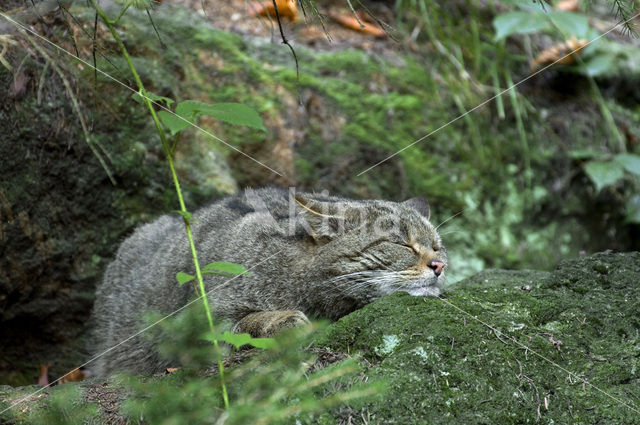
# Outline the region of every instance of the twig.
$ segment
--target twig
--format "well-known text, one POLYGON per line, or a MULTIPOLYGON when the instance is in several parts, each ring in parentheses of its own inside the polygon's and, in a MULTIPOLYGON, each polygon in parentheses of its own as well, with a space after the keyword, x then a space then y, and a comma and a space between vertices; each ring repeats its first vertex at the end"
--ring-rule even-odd
POLYGON ((296 69, 296 88, 298 96, 298 103, 302 106, 302 101, 300 97, 299 82, 299 66, 298 59, 296 53, 294 49, 286 38, 283 30, 281 20, 276 2, 276 0, 271 0, 274 7, 275 12, 279 30, 283 44, 287 45, 291 51, 295 61, 296 69))
POLYGON ((147 15, 156 34, 160 43, 160 46, 164 49, 166 48, 166 44, 163 41, 159 33, 151 16, 147 7, 145 10, 147 15))

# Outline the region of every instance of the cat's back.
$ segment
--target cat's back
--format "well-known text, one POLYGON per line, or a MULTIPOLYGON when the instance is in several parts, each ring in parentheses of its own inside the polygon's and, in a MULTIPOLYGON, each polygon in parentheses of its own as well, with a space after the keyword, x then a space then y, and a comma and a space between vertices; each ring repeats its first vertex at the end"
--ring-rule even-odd
MULTIPOLYGON (((122 242, 113 262, 109 265, 102 285, 98 288, 98 292, 121 290, 125 282, 129 290, 134 289, 130 285, 140 285, 150 281, 158 284, 158 277, 175 276, 174 272, 189 270, 192 263, 188 239, 185 230, 184 219, 176 213, 162 216, 149 223, 140 226, 127 238, 122 242)), ((190 219, 192 231, 196 245, 201 245, 203 256, 218 259, 237 249, 243 238, 238 237, 239 233, 257 232, 256 228, 274 226, 279 219, 288 216, 288 196, 287 191, 277 188, 265 188, 254 190, 250 190, 220 199, 198 210, 190 219)))

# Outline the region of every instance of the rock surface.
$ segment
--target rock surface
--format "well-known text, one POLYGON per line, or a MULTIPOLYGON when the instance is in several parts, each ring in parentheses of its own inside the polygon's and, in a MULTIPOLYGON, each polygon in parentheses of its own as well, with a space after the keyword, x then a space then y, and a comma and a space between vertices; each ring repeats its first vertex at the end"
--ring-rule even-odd
POLYGON ((577 260, 565 261, 553 272, 487 270, 456 285, 441 299, 420 299, 398 293, 369 305, 334 324, 318 345, 341 351, 360 352, 372 364, 367 373, 368 377, 388 380, 388 389, 383 402, 355 405, 349 413, 356 417, 370 417, 370 423, 399 424, 478 424, 505 423, 640 424, 640 252, 621 254, 602 253, 577 260))

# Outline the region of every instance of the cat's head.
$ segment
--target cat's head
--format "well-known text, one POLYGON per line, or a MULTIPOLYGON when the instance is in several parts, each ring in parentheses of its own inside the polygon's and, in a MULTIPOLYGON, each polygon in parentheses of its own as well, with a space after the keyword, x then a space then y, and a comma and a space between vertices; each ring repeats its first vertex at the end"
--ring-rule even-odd
POLYGON ((447 268, 447 255, 439 235, 429 220, 430 210, 428 202, 421 198, 413 198, 401 203, 374 200, 358 201, 305 195, 295 197, 306 232, 309 234, 315 258, 313 265, 322 271, 324 279, 319 289, 350 298, 357 304, 361 305, 393 292, 402 291, 418 296, 436 296, 444 282, 447 268))

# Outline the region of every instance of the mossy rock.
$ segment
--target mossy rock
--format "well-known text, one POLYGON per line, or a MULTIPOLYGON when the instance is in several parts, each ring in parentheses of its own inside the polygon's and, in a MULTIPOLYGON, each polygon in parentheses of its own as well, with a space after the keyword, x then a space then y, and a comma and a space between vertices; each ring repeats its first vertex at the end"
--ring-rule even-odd
POLYGON ((452 287, 442 299, 422 299, 398 293, 373 303, 335 323, 316 344, 341 352, 359 353, 368 365, 367 378, 386 380, 388 387, 382 402, 353 404, 349 412, 369 418, 369 424, 482 424, 505 423, 640 424, 640 252, 621 254, 604 253, 563 263, 553 272, 487 270, 452 287))

